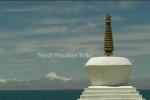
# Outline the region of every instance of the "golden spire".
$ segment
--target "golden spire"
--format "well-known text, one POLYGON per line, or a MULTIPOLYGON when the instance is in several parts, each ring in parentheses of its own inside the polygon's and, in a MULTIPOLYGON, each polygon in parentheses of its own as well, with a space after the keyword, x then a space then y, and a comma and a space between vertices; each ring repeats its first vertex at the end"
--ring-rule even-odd
POLYGON ((104 43, 104 47, 105 55, 110 56, 113 54, 113 40, 111 26, 111 16, 108 14, 107 13, 106 20, 105 33, 104 43))

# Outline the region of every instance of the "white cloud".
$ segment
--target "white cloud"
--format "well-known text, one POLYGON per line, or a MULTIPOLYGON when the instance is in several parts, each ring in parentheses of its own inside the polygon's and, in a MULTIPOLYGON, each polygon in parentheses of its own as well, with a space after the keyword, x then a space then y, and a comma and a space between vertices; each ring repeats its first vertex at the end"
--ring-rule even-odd
POLYGON ((134 25, 125 27, 124 30, 131 32, 133 31, 138 33, 145 32, 143 33, 150 32, 150 24, 145 24, 143 25, 134 25))
POLYGON ((77 34, 77 35, 82 34, 88 32, 86 31, 93 33, 93 32, 97 32, 98 29, 96 28, 99 26, 98 22, 96 22, 92 20, 93 21, 89 21, 83 20, 81 21, 81 19, 68 19, 66 20, 60 19, 57 21, 58 20, 52 21, 43 22, 41 23, 50 24, 59 24, 56 26, 52 26, 37 28, 25 28, 27 29, 20 31, 22 32, 15 32, 14 34, 21 36, 32 35, 39 35, 46 34, 50 35, 53 34, 58 35, 62 35, 77 34), (67 24, 65 23, 70 23, 70 25, 58 25, 61 24, 67 24), (78 25, 75 23, 81 23, 79 22, 84 22, 82 24, 78 24, 78 25), (69 26, 71 25, 74 25, 74 27, 69 26))
POLYGON ((120 21, 124 20, 124 18, 119 16, 112 16, 112 21, 120 21))
MULTIPOLYGON (((14 78, 15 79, 7 79, 7 82, 22 82, 23 80, 18 79, 14 78)), ((28 81, 29 80, 24 80, 24 81, 28 81)))
POLYGON ((14 38, 16 37, 10 34, 7 33, 9 32, 0 32, 1 36, 0 34, 0 39, 9 38, 14 38))
POLYGON ((51 2, 49 3, 50 2, 46 3, 44 5, 44 3, 39 6, 32 6, 18 7, 14 8, 16 7, 4 8, 6 9, 1 9, 0 12, 7 12, 11 13, 9 12, 16 13, 14 12, 18 13, 33 12, 38 12, 48 14, 57 13, 61 14, 76 13, 81 12, 85 10, 98 10, 96 9, 95 9, 94 5, 90 6, 82 2, 51 2))
POLYGON ((49 72, 51 73, 48 73, 45 77, 51 80, 58 80, 67 81, 72 80, 72 78, 68 78, 61 76, 58 75, 53 72, 49 72))
POLYGON ((3 79, 0 79, 0 83, 7 83, 7 80, 3 79))
POLYGON ((98 23, 88 22, 85 24, 80 26, 73 29, 72 31, 78 33, 82 33, 91 32, 91 35, 93 32, 97 32, 96 26, 97 28, 99 24, 98 23))
POLYGON ((27 53, 31 52, 35 50, 36 46, 32 44, 28 44, 23 42, 24 43, 18 43, 16 46, 14 51, 19 54, 20 53, 27 53))
POLYGON ((127 9, 140 6, 143 2, 144 1, 133 1, 125 0, 121 0, 123 1, 119 1, 119 7, 123 9, 127 9))
MULTIPOLYGON (((49 30, 46 30, 50 33, 56 34, 56 33, 60 34, 60 33, 64 34, 68 34, 68 30, 70 30, 68 28, 70 27, 67 27, 63 26, 65 27, 54 27, 49 30)), ((71 30, 70 31, 71 33, 71 30)), ((45 33, 46 33, 46 32, 45 31, 45 33)))
MULTIPOLYGON (((97 49, 97 47, 102 47, 101 43, 103 40, 103 36, 101 35, 85 35, 87 36, 73 37, 59 39, 53 40, 46 41, 48 40, 43 41, 42 45, 41 43, 41 48, 48 48, 53 49, 53 47, 58 47, 63 49, 59 51, 70 52, 68 53, 75 52, 85 52, 93 54, 94 53, 95 55, 96 51, 93 51, 97 49), (96 41, 97 43, 97 40, 100 44, 99 45, 95 44, 87 44, 90 42, 94 42, 96 41)), ((38 40, 37 42, 39 42, 38 40)))
POLYGON ((150 55, 150 51, 149 53, 150 50, 149 41, 146 41, 150 39, 150 25, 148 24, 146 25, 136 25, 128 26, 123 29, 123 33, 113 34, 114 35, 114 39, 116 40, 120 40, 119 41, 116 43, 116 48, 119 47, 123 47, 126 49, 122 50, 122 49, 118 51, 117 52, 118 55, 129 56, 135 56, 146 55, 150 55), (129 40, 131 40, 131 43, 129 43, 127 42, 128 43, 125 42, 129 40), (129 50, 125 48, 130 48, 133 50, 129 50), (120 42, 121 39, 122 40, 124 41, 122 42, 120 42))
POLYGON ((146 55, 150 55, 150 51, 149 53, 150 49, 150 48, 149 44, 139 44, 133 43, 135 44, 129 44, 127 45, 126 43, 126 46, 122 44, 119 44, 125 47, 131 48, 135 48, 134 49, 129 51, 130 50, 121 50, 119 51, 119 55, 129 56, 133 56, 146 55))
POLYGON ((14 79, 0 79, 0 83, 6 83, 12 81, 20 81, 22 80, 14 79))
POLYGON ((123 0, 125 1, 120 1, 120 7, 123 8, 127 8, 131 6, 132 2, 131 1, 123 0))
POLYGON ((18 12, 16 13, 25 12, 35 12, 40 11, 40 12, 44 11, 42 12, 47 11, 47 6, 36 6, 34 7, 23 7, 25 8, 21 7, 17 8, 18 7, 14 8, 11 8, 1 9, 0 12, 15 12, 13 13, 18 12))
POLYGON ((70 27, 62 26, 55 26, 57 27, 52 26, 54 27, 40 28, 32 29, 28 29, 26 30, 26 34, 22 34, 25 35, 32 35, 45 34, 58 34, 62 35, 65 34, 69 34, 67 33, 72 31, 69 29, 68 28, 70 27))
POLYGON ((122 29, 122 32, 116 34, 112 34, 114 35, 114 39, 117 40, 139 40, 150 39, 150 33, 149 35, 150 31, 150 24, 146 24, 148 25, 136 25, 128 26, 122 29))
POLYGON ((85 19, 77 18, 73 18, 67 19, 69 18, 65 19, 67 18, 49 18, 47 19, 43 19, 37 22, 37 21, 34 23, 45 24, 53 24, 51 25, 56 24, 65 24, 78 23, 84 20, 85 19))
POLYGON ((114 39, 117 40, 127 40, 125 41, 130 40, 141 40, 150 39, 150 34, 148 33, 144 33, 138 34, 138 32, 136 33, 131 33, 133 32, 129 33, 131 32, 127 33, 129 32, 124 32, 120 34, 119 33, 117 34, 112 34, 114 35, 114 39))
MULTIPOLYGON (((44 39, 40 40, 34 39, 30 41, 16 42, 16 48, 14 49, 12 49, 11 53, 15 52, 16 53, 29 53, 33 51, 38 51, 38 53, 40 49, 45 50, 46 48, 50 48, 57 47, 64 49, 68 52, 73 52, 73 51, 77 52, 81 52, 84 51, 92 54, 97 54, 102 55, 103 53, 103 44, 98 44, 100 45, 94 44, 88 44, 88 42, 98 42, 102 43, 103 41, 103 35, 105 34, 93 35, 91 31, 91 34, 90 34, 79 36, 78 34, 79 32, 83 33, 85 31, 90 31, 96 27, 98 26, 98 24, 93 22, 88 22, 88 23, 78 27, 74 29, 71 29, 66 26, 60 27, 51 27, 35 29, 27 29, 27 30, 22 33, 24 33, 23 35, 29 34, 33 35, 33 34, 37 35, 38 34, 61 34, 72 34, 69 32, 76 32, 78 36, 74 37, 69 37, 56 39, 52 39, 46 40, 48 39, 42 40, 44 39), (96 49, 100 46, 101 50, 96 49)), ((150 39, 150 26, 149 24, 147 25, 137 25, 129 26, 125 27, 122 31, 124 33, 121 33, 113 34, 115 40, 125 40, 124 42, 128 40, 134 40, 132 41, 141 40, 150 39)), ((127 47, 131 48, 134 47, 138 48, 137 47, 141 50, 140 48, 145 48, 146 52, 147 51, 150 49, 145 47, 147 46, 142 47, 143 44, 140 45, 142 46, 136 45, 136 43, 131 44, 133 45, 129 44, 125 45, 126 44, 117 44, 117 46, 127 47)), ((137 51, 137 53, 135 52, 134 51, 132 55, 136 55, 144 53, 140 51, 137 51)), ((78 19, 70 19, 69 18, 68 23, 80 20, 78 19)), ((118 16, 114 16, 114 20, 121 20, 123 19, 118 16)), ((53 23, 64 23, 63 20, 64 19, 59 18, 61 19, 57 22, 54 21, 53 23)), ((51 61, 50 63, 59 63, 57 62, 51 61)), ((121 52, 125 52, 124 54, 126 54, 126 51, 127 50, 121 52)), ((2 50, 4 54, 5 51, 6 50, 2 50)), ((103 29, 102 27, 101 29, 103 29)), ((132 53, 132 51, 130 52, 132 53)), ((86 20, 85 21, 86 23, 86 20)))
MULTIPOLYGON (((76 18, 51 18, 38 20, 33 23, 41 24, 52 25, 54 26, 50 26, 38 28, 27 28, 21 32, 16 33, 18 34, 27 35, 31 35, 48 34, 53 34, 64 35, 73 34, 77 34, 77 35, 91 32, 92 35, 92 33, 96 33, 100 30, 99 29, 98 27, 102 27, 104 24, 105 20, 104 19, 100 14, 99 16, 97 16, 93 18, 94 17, 90 17, 82 18, 84 17, 76 18), (64 25, 61 25, 62 24, 64 25)), ((112 21, 119 21, 125 19, 119 16, 113 16, 112 19, 112 21)), ((102 29, 104 28, 100 28, 102 29)))
MULTIPOLYGON (((13 52, 20 53, 29 53, 35 51, 35 52, 40 50, 46 50, 46 48, 50 48, 57 47, 64 49, 64 52, 84 52, 82 51, 89 53, 93 55, 100 54, 98 55, 103 55, 103 44, 100 43, 104 42, 103 41, 103 36, 104 34, 95 35, 89 34, 78 37, 79 36, 75 37, 64 38, 44 40, 37 40, 27 41, 16 43, 16 49, 12 49, 12 54, 13 52), (90 42, 98 42, 101 44, 94 44, 91 45, 90 42), (100 50, 97 49, 100 48, 100 50), (41 49, 38 49, 39 48, 41 49)), ((115 46, 116 47, 133 48, 137 48, 139 49, 135 52, 130 50, 132 56, 133 55, 138 55, 145 54, 149 54, 149 52, 148 52, 150 49, 147 47, 149 47, 148 43, 144 45, 145 44, 137 44, 136 42, 132 43, 132 41, 130 42, 133 44, 128 43, 125 42, 129 40, 130 40, 136 41, 141 40, 150 39, 149 28, 150 30, 150 25, 136 25, 134 26, 129 26, 124 29, 122 33, 113 34, 115 40, 124 40, 124 44, 120 43, 119 42, 114 44, 115 46), (141 48, 145 48, 145 52, 142 52, 143 49, 141 48), (126 30, 128 32, 123 32, 126 30)), ((90 23, 85 26, 83 26, 84 30, 88 29, 91 27, 95 27, 95 24, 90 23)), ((128 49, 123 50, 119 51, 120 53, 118 54, 126 55, 127 52, 128 54, 128 49)), ((50 63, 57 63, 59 62, 50 61, 50 63)), ((79 29, 76 30, 76 32, 81 31, 82 29, 81 27, 81 30, 79 29)), ((34 31, 36 32, 39 34, 41 33, 38 31, 34 31)), ((38 30, 44 31, 44 29, 40 29, 38 30)), ((48 30, 50 31, 49 28, 48 30)), ((42 51, 44 52, 46 51, 42 51)))

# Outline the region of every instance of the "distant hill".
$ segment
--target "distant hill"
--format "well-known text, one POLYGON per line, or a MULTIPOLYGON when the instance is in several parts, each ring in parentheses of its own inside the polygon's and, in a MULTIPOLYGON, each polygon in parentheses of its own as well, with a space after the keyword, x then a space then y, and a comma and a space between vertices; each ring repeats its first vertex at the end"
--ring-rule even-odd
POLYGON ((56 89, 82 89, 89 86, 89 81, 87 80, 78 80, 72 79, 67 81, 55 79, 54 79, 43 78, 38 80, 22 81, 9 81, 6 83, 0 83, 0 90, 41 90, 56 89))
MULTIPOLYGON (((23 81, 17 80, 11 80, 7 81, 1 80, 0 85, 0 90, 41 90, 58 89, 83 89, 89 86, 90 86, 90 82, 86 79, 77 79, 67 78, 60 76, 59 77, 56 75, 52 73, 51 76, 50 76, 36 80, 23 81)), ((137 87, 139 89, 150 89, 150 78, 144 78, 146 79, 137 80, 133 80, 129 81, 129 85, 131 85, 137 87)))

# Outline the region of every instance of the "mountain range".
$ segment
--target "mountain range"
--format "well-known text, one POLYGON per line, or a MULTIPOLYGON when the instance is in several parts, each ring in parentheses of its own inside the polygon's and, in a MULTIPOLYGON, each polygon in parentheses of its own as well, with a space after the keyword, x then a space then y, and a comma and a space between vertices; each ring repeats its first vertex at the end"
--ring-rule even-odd
MULTIPOLYGON (((90 83, 88 79, 80 79, 68 78, 61 76, 58 75, 52 72, 48 74, 47 73, 46 77, 39 79, 35 80, 31 80, 23 81, 15 79, 11 80, 4 80, 0 79, 0 90, 48 90, 69 89, 83 89, 91 85, 90 84, 90 83)), ((131 85, 137 87, 139 89, 150 89, 150 78, 144 78, 146 79, 134 80, 130 80, 128 85, 131 85)))

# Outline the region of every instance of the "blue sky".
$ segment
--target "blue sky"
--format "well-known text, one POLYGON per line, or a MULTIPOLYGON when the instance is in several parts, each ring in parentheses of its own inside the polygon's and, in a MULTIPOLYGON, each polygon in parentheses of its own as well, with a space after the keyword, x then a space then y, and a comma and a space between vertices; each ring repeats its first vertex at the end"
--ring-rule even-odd
POLYGON ((47 74, 52 72, 61 75, 65 77, 69 77, 78 79, 87 77, 84 67, 85 64, 89 58, 67 58, 63 59, 57 58, 44 59, 39 57, 37 54, 41 52, 46 53, 56 52, 63 53, 88 53, 94 56, 104 56, 103 51, 103 41, 105 21, 105 17, 108 12, 112 17, 112 27, 114 39, 114 43, 115 47, 114 56, 121 56, 128 57, 134 65, 132 75, 132 79, 149 78, 150 76, 150 34, 150 15, 149 8, 150 2, 143 1, 111 1, 107 2, 103 1, 95 1, 91 2, 87 1, 79 1, 75 2, 67 1, 60 1, 55 2, 51 1, 52 2, 0 2, 0 80, 6 80, 10 79, 27 80, 38 79, 46 76, 47 74))

